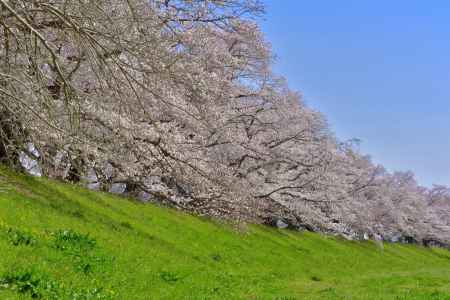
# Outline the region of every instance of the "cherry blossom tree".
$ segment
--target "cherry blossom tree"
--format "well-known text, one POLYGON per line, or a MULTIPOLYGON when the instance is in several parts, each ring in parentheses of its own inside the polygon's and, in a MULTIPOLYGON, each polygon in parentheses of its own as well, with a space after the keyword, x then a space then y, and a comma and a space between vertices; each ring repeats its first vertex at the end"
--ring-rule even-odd
POLYGON ((91 173, 106 187, 119 183, 126 184, 129 191, 155 193, 149 182, 158 177, 189 200, 189 207, 214 216, 241 217, 256 220, 262 219, 268 206, 274 206, 315 228, 332 231, 357 230, 376 233, 400 232, 420 238, 431 232, 442 237, 448 225, 448 188, 438 186, 428 190, 419 186, 411 173, 389 173, 356 150, 351 142, 341 143, 332 133, 323 115, 304 104, 300 94, 290 90, 285 80, 272 72, 273 53, 254 19, 265 12, 258 0, 90 0, 78 1, 60 0, 0 0, 0 160, 14 163, 30 143, 36 146, 45 174, 78 182, 91 173))

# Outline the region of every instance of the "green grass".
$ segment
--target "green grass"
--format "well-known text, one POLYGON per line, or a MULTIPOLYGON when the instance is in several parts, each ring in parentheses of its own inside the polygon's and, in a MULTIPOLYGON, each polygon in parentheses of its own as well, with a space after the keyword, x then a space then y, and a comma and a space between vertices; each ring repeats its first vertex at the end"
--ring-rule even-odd
POLYGON ((300 233, 257 226, 249 226, 244 230, 236 231, 233 227, 171 209, 141 204, 134 201, 102 193, 92 192, 76 186, 16 174, 0 167, 0 299, 27 299, 32 297, 46 299, 399 299, 450 299, 450 252, 440 249, 432 249, 403 245, 385 245, 383 251, 370 242, 352 242, 310 233, 300 233))

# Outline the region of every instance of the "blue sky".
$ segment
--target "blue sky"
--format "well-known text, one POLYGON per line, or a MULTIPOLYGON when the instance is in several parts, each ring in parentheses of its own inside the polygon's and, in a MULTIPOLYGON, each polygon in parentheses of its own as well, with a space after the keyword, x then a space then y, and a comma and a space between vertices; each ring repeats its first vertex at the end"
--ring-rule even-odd
POLYGON ((288 79, 290 87, 303 93, 306 103, 325 114, 333 130, 340 139, 358 138, 362 140, 361 151, 372 156, 374 161, 382 164, 389 170, 412 170, 421 184, 429 186, 433 183, 450 185, 450 1, 398 0, 394 1, 384 0, 373 1, 365 0, 316 0, 312 1, 290 0, 265 0, 267 13, 261 25, 277 56, 274 70, 288 79))

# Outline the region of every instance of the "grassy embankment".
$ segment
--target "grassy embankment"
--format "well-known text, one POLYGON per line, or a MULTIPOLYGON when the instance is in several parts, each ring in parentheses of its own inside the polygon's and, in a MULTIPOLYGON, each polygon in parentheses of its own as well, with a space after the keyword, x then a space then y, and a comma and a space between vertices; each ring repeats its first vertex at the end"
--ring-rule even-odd
POLYGON ((140 203, 103 193, 92 192, 77 186, 17 174, 0 167, 0 299, 27 299, 31 297, 46 299, 409 299, 450 299, 450 251, 403 245, 386 245, 382 251, 371 242, 351 242, 310 233, 301 233, 250 225, 245 233, 235 231, 229 226, 170 209, 140 203))

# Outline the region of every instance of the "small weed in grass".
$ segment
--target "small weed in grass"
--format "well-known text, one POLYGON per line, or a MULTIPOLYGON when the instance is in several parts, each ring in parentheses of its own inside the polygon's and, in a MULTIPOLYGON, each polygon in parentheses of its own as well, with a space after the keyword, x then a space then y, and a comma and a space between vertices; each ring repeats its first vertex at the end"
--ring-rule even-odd
POLYGON ((71 215, 76 218, 81 219, 85 218, 84 217, 84 215, 82 211, 80 210, 76 210, 72 212, 71 215))
POLYGON ((105 289, 99 288, 89 288, 91 289, 73 290, 71 291, 68 298, 70 299, 89 300, 93 299, 110 300, 115 299, 113 295, 115 293, 111 292, 107 292, 103 290, 105 289))
POLYGON ((93 254, 89 253, 84 255, 74 255, 73 258, 74 263, 74 267, 77 272, 81 272, 86 275, 98 270, 103 270, 105 266, 106 266, 114 262, 114 258, 110 258, 97 254, 93 254))
POLYGON ((60 282, 53 280, 45 274, 31 269, 23 269, 8 272, 0 277, 0 290, 4 289, 13 291, 21 295, 27 296, 36 299, 75 299, 79 300, 96 299, 102 299, 106 300, 113 299, 113 291, 106 292, 103 288, 94 287, 90 288, 76 289, 71 287, 67 287, 60 282))
POLYGON ((103 255, 99 249, 96 249, 97 244, 95 239, 86 234, 81 234, 71 230, 60 230, 54 233, 53 232, 54 242, 54 247, 57 249, 62 251, 72 261, 75 271, 84 273, 86 275, 90 274, 97 270, 102 270, 107 264, 111 264, 115 259, 103 255))
POLYGON ((29 294, 32 298, 37 298, 41 297, 39 290, 39 286, 41 282, 41 278, 35 275, 32 271, 26 270, 20 270, 22 271, 12 272, 7 273, 0 278, 0 289, 7 289, 15 291, 21 294, 29 294))
POLYGON ((33 246, 37 243, 37 239, 32 235, 23 231, 16 229, 9 228, 7 232, 8 239, 11 244, 15 246, 23 245, 28 246, 33 246))
POLYGON ((80 261, 75 264, 75 268, 76 270, 81 272, 85 274, 86 275, 90 273, 92 273, 93 269, 93 265, 88 261, 82 261, 84 260, 80 261))
POLYGON ((131 224, 130 223, 125 221, 126 222, 121 222, 120 225, 121 226, 128 229, 132 229, 133 228, 131 224))
POLYGON ((211 257, 214 261, 218 261, 217 262, 222 260, 222 259, 221 255, 217 254, 212 254, 211 257))
POLYGON ((32 298, 41 299, 60 299, 63 294, 63 286, 56 281, 50 279, 49 277, 42 273, 31 269, 20 269, 5 273, 0 279, 0 289, 7 289, 23 295, 27 295, 32 298))
POLYGON ((92 238, 87 234, 81 234, 76 232, 72 230, 61 230, 54 233, 54 244, 57 249, 65 251, 67 250, 76 252, 92 250, 96 245, 96 240, 92 238))
POLYGON ((172 272, 167 271, 164 271, 160 272, 160 278, 164 281, 172 284, 180 280, 180 277, 176 274, 172 272))

